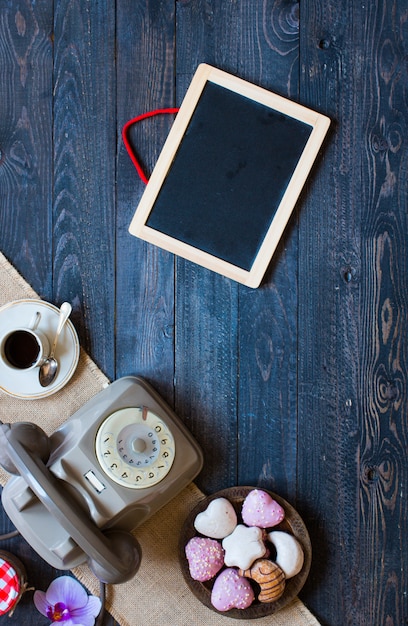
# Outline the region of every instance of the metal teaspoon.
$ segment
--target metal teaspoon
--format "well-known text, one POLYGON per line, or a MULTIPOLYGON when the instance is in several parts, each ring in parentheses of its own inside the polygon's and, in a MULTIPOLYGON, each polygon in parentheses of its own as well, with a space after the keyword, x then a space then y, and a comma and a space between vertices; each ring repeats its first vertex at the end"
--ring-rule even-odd
POLYGON ((70 303, 65 302, 60 306, 59 318, 59 322, 52 346, 51 351, 49 355, 40 367, 39 376, 39 381, 42 387, 47 387, 52 383, 56 376, 58 368, 58 362, 54 356, 55 351, 60 333, 71 312, 72 308, 70 303))

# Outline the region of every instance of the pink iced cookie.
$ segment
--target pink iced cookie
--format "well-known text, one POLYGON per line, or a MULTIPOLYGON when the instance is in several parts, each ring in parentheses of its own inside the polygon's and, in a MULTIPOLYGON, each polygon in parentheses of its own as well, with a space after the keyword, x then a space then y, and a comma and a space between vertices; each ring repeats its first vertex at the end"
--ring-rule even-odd
POLYGON ((201 582, 209 580, 215 576, 224 564, 224 550, 219 542, 208 538, 193 537, 187 544, 185 548, 185 552, 189 565, 190 574, 193 579, 201 582))
POLYGON ((212 605, 219 611, 227 611, 233 608, 244 609, 250 606, 254 599, 254 594, 250 582, 245 578, 240 576, 236 569, 228 568, 223 571, 217 578, 212 589, 211 600, 212 605))
POLYGON ((256 489, 251 491, 245 499, 242 506, 242 520, 249 526, 256 526, 260 528, 267 528, 272 527, 278 524, 284 519, 285 513, 283 508, 267 493, 261 490, 256 489))

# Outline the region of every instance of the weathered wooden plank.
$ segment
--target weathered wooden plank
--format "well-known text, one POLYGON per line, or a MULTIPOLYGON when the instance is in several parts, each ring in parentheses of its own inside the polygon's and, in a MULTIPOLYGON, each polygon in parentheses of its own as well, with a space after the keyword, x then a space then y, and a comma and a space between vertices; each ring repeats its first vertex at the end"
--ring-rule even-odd
POLYGON ((403 496, 407 464, 405 439, 406 429, 406 356, 401 350, 400 337, 406 327, 407 248, 406 193, 407 152, 399 138, 406 135, 406 73, 401 71, 406 57, 405 4, 381 3, 370 5, 343 2, 333 5, 310 1, 305 6, 301 31, 308 35, 301 39, 301 95, 311 104, 322 108, 337 121, 317 180, 310 190, 307 208, 301 218, 299 301, 299 443, 299 487, 314 548, 314 564, 305 594, 322 623, 355 624, 404 624, 407 619, 406 583, 403 564, 408 556, 403 541, 407 506, 403 496))
POLYGON ((205 469, 196 481, 205 492, 212 493, 226 486, 231 486, 237 482, 237 423, 236 419, 237 371, 236 353, 237 349, 237 288, 229 280, 186 262, 178 261, 177 278, 176 379, 176 410, 183 418, 202 446, 204 454, 205 469))
POLYGON ((52 46, 52 7, 49 2, 26 3, 1 1, 0 6, 0 190, 1 197, 0 216, 0 248, 22 274, 29 277, 31 284, 40 294, 50 297, 52 286, 51 236, 52 178, 52 83, 53 69, 52 46))
POLYGON ((360 483, 358 491, 359 515, 357 535, 360 546, 356 567, 365 574, 357 581, 360 598, 360 611, 373 620, 377 617, 381 623, 408 623, 407 579, 404 572, 408 557, 406 538, 408 509, 405 491, 408 477, 408 450, 406 438, 408 422, 408 406, 407 385, 408 356, 403 347, 408 327, 408 187, 407 183, 408 149, 406 141, 408 134, 407 88, 408 82, 406 67, 408 48, 408 32, 406 23, 408 6, 406 2, 384 3, 368 11, 364 25, 364 33, 371 45, 370 57, 364 56, 363 61, 367 77, 367 87, 363 97, 364 123, 363 148, 361 157, 363 182, 361 210, 362 265, 365 269, 366 287, 361 303, 362 320, 360 350, 361 360, 360 383, 361 411, 360 420, 359 473, 360 483), (367 588, 373 589, 373 594, 367 594, 367 588))
POLYGON ((114 294, 113 282, 115 263, 115 199, 116 107, 114 66, 112 62, 115 52, 115 7, 111 2, 94 3, 90 2, 78 3, 71 0, 61 0, 54 5, 55 14, 54 63, 55 72, 54 107, 54 301, 67 299, 73 303, 72 318, 79 333, 81 344, 109 377, 114 375, 114 294))
POLYGON ((346 598, 355 593, 354 580, 349 587, 346 582, 354 568, 352 562, 357 548, 352 530, 357 522, 354 491, 356 486, 355 463, 358 440, 355 421, 358 402, 357 379, 359 366, 354 357, 358 352, 360 283, 357 279, 349 280, 349 274, 360 268, 360 203, 353 201, 353 171, 358 173, 359 147, 360 136, 353 137, 353 131, 359 132, 355 115, 356 79, 352 66, 359 51, 359 43, 353 40, 352 30, 356 13, 353 7, 344 3, 328 8, 317 2, 309 2, 301 26, 301 96, 312 106, 323 108, 334 121, 319 169, 319 175, 308 190, 306 208, 300 217, 299 300, 299 493, 314 547, 313 567, 305 591, 311 606, 324 623, 337 623, 338 615, 344 614, 344 623, 351 624, 346 609, 346 598), (302 37, 302 27, 308 31, 307 39, 302 37))
MULTIPOLYGON (((174 3, 169 1, 163 2, 138 2, 118 0, 117 5, 117 34, 118 152, 117 175, 118 189, 117 208, 116 332, 117 377, 128 374, 140 374, 149 380, 172 405, 174 401, 173 385, 174 371, 174 260, 172 256, 131 236, 127 230, 144 188, 121 140, 121 130, 125 122, 142 113, 159 108, 174 106, 174 3)), ((130 139, 149 177, 173 120, 171 116, 161 116, 147 120, 132 127, 130 139)))
MULTIPOLYGON (((276 251, 261 287, 256 290, 240 288, 239 305, 239 344, 240 374, 238 419, 240 439, 239 462, 239 483, 260 485, 273 490, 296 504, 297 366, 297 231, 295 211, 276 251)), ((245 3, 241 10, 243 23, 248 25, 243 32, 241 64, 250 80, 281 95, 297 100, 298 78, 299 4, 295 2, 245 3)))
MULTIPOLYGON (((203 491, 212 492, 237 483, 237 349, 238 345, 237 310, 238 287, 232 281, 181 259, 176 260, 176 407, 203 447, 205 459, 205 470, 197 481, 203 491)), ((235 68, 238 61, 235 35, 240 27, 238 5, 234 3, 200 2, 177 3, 177 97, 180 104, 199 62, 205 62, 230 71, 235 68)))

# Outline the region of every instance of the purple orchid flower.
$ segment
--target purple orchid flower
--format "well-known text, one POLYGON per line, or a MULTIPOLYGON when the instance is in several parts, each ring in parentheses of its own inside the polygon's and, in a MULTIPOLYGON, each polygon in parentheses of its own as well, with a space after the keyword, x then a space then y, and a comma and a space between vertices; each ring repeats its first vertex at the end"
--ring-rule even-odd
POLYGON ((101 600, 95 596, 88 596, 87 592, 78 581, 69 576, 62 576, 52 581, 46 592, 35 590, 33 601, 38 611, 45 616, 52 620, 52 625, 59 626, 61 623, 65 626, 94 626, 95 619, 100 611, 101 605, 101 600))

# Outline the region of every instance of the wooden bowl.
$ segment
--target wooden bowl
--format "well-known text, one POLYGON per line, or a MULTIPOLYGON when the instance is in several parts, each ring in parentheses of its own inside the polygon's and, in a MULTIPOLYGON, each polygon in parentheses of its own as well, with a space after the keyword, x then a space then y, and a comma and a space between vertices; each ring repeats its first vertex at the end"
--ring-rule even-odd
MULTIPOLYGON (((183 576, 190 589, 199 600, 208 608, 224 616, 239 619, 252 619, 264 617, 275 613, 290 603, 298 594, 304 585, 310 570, 312 550, 309 535, 304 522, 296 511, 289 503, 279 496, 265 489, 261 490, 266 492, 283 507, 285 514, 284 520, 278 525, 266 530, 281 530, 292 534, 302 546, 304 554, 304 563, 301 571, 295 576, 287 580, 284 593, 277 601, 269 603, 261 603, 256 599, 259 592, 259 586, 252 579, 250 581, 255 593, 255 599, 251 606, 245 609, 238 609, 234 608, 225 612, 218 611, 211 603, 211 592, 216 577, 206 582, 197 581, 191 578, 188 562, 185 553, 185 548, 190 539, 196 536, 201 536, 194 527, 194 521, 197 515, 205 510, 211 501, 217 498, 225 498, 231 502, 237 514, 238 523, 242 523, 241 510, 243 501, 249 493, 256 487, 245 487, 234 487, 223 490, 203 499, 192 510, 185 521, 181 531, 179 546, 179 558, 183 576)), ((271 546, 271 560, 273 560, 274 548, 271 546)))

